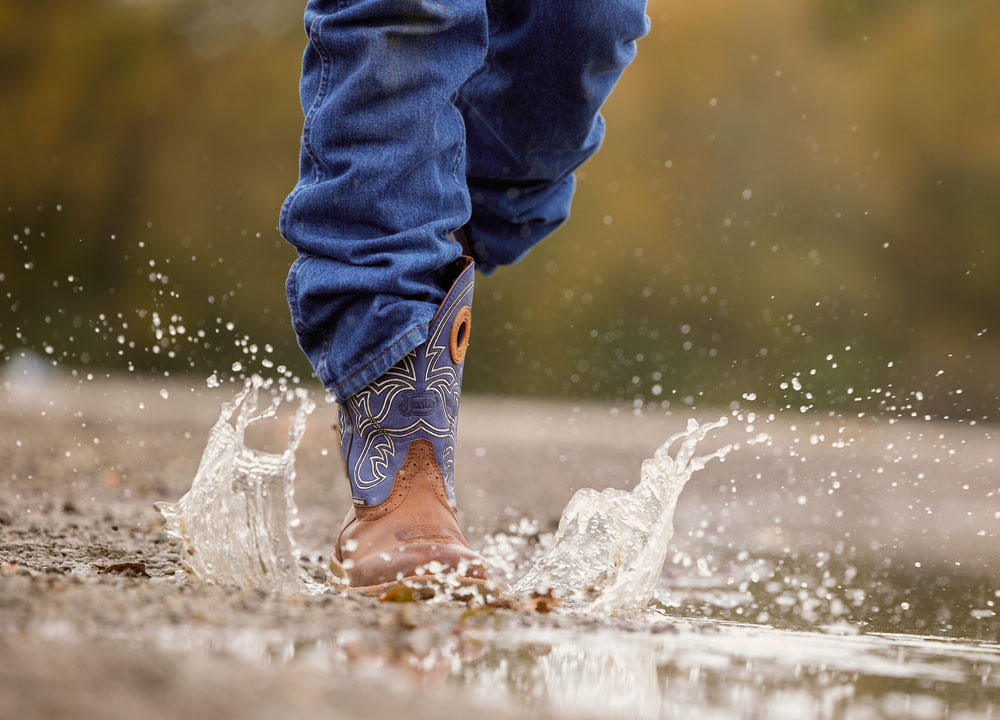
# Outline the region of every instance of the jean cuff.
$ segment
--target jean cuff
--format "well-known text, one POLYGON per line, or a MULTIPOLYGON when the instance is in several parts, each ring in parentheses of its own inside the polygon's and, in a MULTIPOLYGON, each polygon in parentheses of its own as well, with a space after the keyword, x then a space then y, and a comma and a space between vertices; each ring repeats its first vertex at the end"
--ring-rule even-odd
POLYGON ((429 332, 429 322, 413 328, 387 344, 367 358, 362 358, 357 367, 349 369, 339 377, 334 377, 328 370, 327 357, 323 361, 324 372, 320 378, 327 390, 341 403, 345 400, 369 385, 384 374, 410 352, 425 342, 429 332))

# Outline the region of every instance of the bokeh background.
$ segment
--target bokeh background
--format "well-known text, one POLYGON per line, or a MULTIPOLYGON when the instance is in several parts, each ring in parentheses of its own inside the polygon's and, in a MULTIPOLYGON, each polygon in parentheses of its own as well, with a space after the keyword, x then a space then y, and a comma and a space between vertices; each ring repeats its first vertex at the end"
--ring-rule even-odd
MULTIPOLYGON (((974 419, 997 415, 1000 354, 1000 91, 1000 4, 993 0, 650 0, 653 29, 606 108, 609 131, 602 151, 579 174, 579 192, 571 221, 520 264, 482 280, 477 289, 476 328, 465 379, 469 391, 618 400, 669 409, 756 400, 777 407, 974 419)), ((294 253, 275 230, 279 206, 295 181, 301 116, 296 86, 304 40, 300 2, 265 0, 3 0, 0 7, 0 353, 5 362, 20 360, 26 351, 78 373, 237 375, 255 370, 310 376, 291 331, 282 285, 294 253)))

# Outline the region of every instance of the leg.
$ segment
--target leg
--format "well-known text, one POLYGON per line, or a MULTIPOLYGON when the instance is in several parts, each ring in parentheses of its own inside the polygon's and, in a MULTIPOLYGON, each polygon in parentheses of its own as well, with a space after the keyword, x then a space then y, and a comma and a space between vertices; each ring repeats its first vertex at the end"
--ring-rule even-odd
POLYGON ((289 272, 287 290, 295 331, 321 382, 341 401, 368 385, 427 339, 428 327, 450 284, 446 269, 461 253, 460 247, 447 236, 467 221, 471 210, 464 174, 464 126, 452 99, 456 91, 480 65, 485 54, 487 22, 483 0, 310 0, 305 15, 309 41, 303 60, 301 95, 305 116, 298 183, 281 208, 280 230, 300 254, 289 272))
POLYGON ((472 205, 472 218, 467 230, 467 239, 480 271, 489 272, 501 264, 513 263, 567 218, 575 185, 572 172, 598 149, 605 129, 599 110, 623 71, 635 55, 635 41, 648 31, 644 0, 493 0, 488 4, 490 39, 485 64, 460 90, 457 103, 465 118, 467 137, 467 176, 472 205))
POLYGON ((470 219, 470 203, 465 179, 464 124, 452 98, 485 57, 487 20, 483 0, 310 0, 306 14, 309 42, 303 63, 302 98, 305 115, 299 181, 281 211, 281 231, 300 253, 289 274, 287 288, 295 330, 321 381, 339 400, 340 445, 355 504, 346 518, 331 565, 356 591, 383 592, 396 581, 422 579, 424 567, 458 576, 461 584, 482 583, 485 572, 481 558, 470 550, 457 522, 452 473, 463 365, 470 334, 474 265, 447 236, 470 219))

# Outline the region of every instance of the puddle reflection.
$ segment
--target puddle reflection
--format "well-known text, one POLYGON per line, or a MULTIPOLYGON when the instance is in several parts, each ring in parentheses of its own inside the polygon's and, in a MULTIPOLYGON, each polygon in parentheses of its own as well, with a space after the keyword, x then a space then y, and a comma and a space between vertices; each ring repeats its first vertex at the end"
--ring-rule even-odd
POLYGON ((179 650, 201 649, 250 661, 294 665, 384 682, 387 673, 392 674, 394 686, 457 687, 484 703, 572 717, 629 718, 705 717, 720 718, 993 718, 1000 712, 1000 644, 967 642, 918 636, 879 634, 842 635, 717 622, 693 622, 662 619, 640 631, 611 629, 586 632, 548 627, 508 629, 474 627, 446 633, 419 627, 399 627, 342 632, 331 638, 294 641, 277 633, 172 632, 159 640, 179 650))
POLYGON ((512 694, 521 702, 566 715, 617 718, 702 717, 937 717, 970 713, 969 717, 992 717, 1000 700, 1000 646, 993 644, 972 645, 918 637, 881 635, 841 636, 714 623, 657 626, 664 634, 606 632, 590 635, 560 631, 528 631, 517 646, 493 637, 497 645, 479 661, 462 667, 458 679, 477 695, 497 682, 479 669, 482 665, 505 666, 520 678, 512 694))

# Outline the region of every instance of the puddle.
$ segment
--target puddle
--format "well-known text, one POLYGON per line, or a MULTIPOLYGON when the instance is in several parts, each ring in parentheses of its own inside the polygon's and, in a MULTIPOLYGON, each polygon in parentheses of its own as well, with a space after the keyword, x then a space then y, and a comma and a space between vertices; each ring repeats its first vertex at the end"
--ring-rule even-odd
POLYGON ((466 662, 453 676, 475 693, 486 695, 503 686, 517 702, 567 716, 630 718, 689 717, 735 718, 958 717, 961 711, 989 718, 1000 700, 1000 646, 964 644, 903 635, 836 636, 812 632, 782 631, 767 627, 705 622, 669 622, 653 622, 645 632, 531 630, 508 637, 481 638, 488 648, 479 659, 466 662))
POLYGON ((342 631, 330 636, 297 639, 272 630, 173 627, 151 639, 162 649, 181 652, 200 651, 248 662, 310 669, 387 683, 398 688, 454 686, 484 704, 569 717, 618 718, 911 718, 993 718, 1000 710, 1000 644, 963 642, 902 634, 848 634, 778 630, 772 627, 714 621, 687 621, 655 614, 630 629, 604 623, 581 629, 547 626, 491 627, 485 617, 460 628, 363 629, 342 631))
MULTIPOLYGON (((727 424, 725 418, 715 423, 689 422, 685 431, 670 437, 643 466, 634 490, 580 490, 566 506, 554 535, 539 534, 535 521, 525 518, 505 532, 487 536, 483 550, 506 591, 523 595, 553 589, 563 602, 551 615, 500 613, 473 607, 456 626, 442 620, 436 628, 398 621, 408 610, 403 604, 392 627, 361 627, 317 637, 250 628, 169 627, 148 638, 163 649, 187 652, 194 649, 254 662, 313 668, 360 677, 396 678, 423 686, 456 685, 479 701, 568 717, 633 718, 690 717, 727 718, 993 718, 1000 710, 1000 653, 995 622, 980 609, 964 620, 956 618, 970 594, 981 594, 978 606, 993 607, 990 579, 943 568, 919 567, 909 574, 873 559, 869 566, 826 553, 750 558, 745 552, 717 559, 714 568, 677 553, 668 559, 674 508, 686 483, 713 458, 722 461, 741 444, 731 443, 697 456, 698 444, 727 424), (976 634, 980 641, 887 631, 892 629, 976 634), (947 592, 925 582, 923 593, 909 594, 927 576, 936 576, 947 592)), ((274 413, 284 393, 259 410, 260 383, 251 383, 219 413, 191 491, 176 504, 159 504, 169 533, 184 542, 184 563, 199 580, 313 594, 322 590, 302 571, 292 533, 296 520, 293 492, 295 452, 313 404, 302 391, 283 453, 264 453, 245 446, 246 427, 274 413)), ((742 440, 745 446, 769 440, 764 433, 742 440)))

